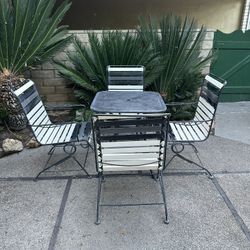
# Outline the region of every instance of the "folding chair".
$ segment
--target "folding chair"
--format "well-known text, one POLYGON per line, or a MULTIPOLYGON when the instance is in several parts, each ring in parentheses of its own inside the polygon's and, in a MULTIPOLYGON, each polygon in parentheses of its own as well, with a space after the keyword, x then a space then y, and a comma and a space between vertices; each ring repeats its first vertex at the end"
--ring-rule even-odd
POLYGON ((30 80, 18 89, 12 92, 16 95, 25 113, 30 127, 37 141, 42 145, 51 145, 52 147, 48 153, 49 157, 42 171, 40 171, 34 179, 35 180, 45 171, 53 167, 58 165, 71 158, 75 161, 86 174, 89 178, 90 176, 86 170, 85 167, 90 145, 91 123, 89 122, 85 122, 77 123, 75 122, 59 124, 54 124, 51 122, 33 81, 30 80), (48 165, 54 152, 57 147, 62 147, 66 155, 65 157, 50 165, 48 165), (83 165, 78 161, 74 155, 77 149, 76 143, 79 143, 81 147, 85 148, 87 150, 83 165))
MULTIPOLYGON (((222 90, 226 84, 226 81, 220 80, 214 77, 207 75, 203 84, 198 101, 194 118, 190 121, 172 121, 169 123, 170 127, 169 132, 169 141, 171 145, 171 149, 174 154, 172 158, 168 162, 163 169, 167 168, 174 158, 178 157, 186 161, 195 165, 205 171, 209 178, 213 178, 212 173, 206 168, 204 166, 199 156, 198 151, 194 143, 206 141, 205 140, 209 137, 215 117, 217 107, 219 100, 220 95, 222 90), (181 154, 186 146, 191 146, 193 149, 198 159, 199 163, 193 161, 187 158, 181 154)), ((169 103, 168 106, 189 105, 194 103, 169 103)))
POLYGON ((109 65, 108 67, 107 65, 108 81, 108 90, 111 91, 143 91, 144 85, 144 70, 145 70, 144 66, 136 65, 138 66, 128 65, 109 65))
POLYGON ((97 199, 96 224, 100 224, 100 207, 105 206, 124 206, 155 205, 164 205, 165 211, 165 218, 164 222, 168 224, 168 217, 166 200, 162 174, 162 170, 165 163, 167 139, 167 131, 169 118, 169 114, 125 115, 104 115, 94 115, 92 118, 93 135, 96 155, 96 169, 98 173, 98 188, 97 199), (159 203, 119 204, 101 204, 101 198, 102 184, 106 173, 119 173, 122 171, 150 171, 153 176, 154 172, 159 180, 163 199, 163 202, 159 203))

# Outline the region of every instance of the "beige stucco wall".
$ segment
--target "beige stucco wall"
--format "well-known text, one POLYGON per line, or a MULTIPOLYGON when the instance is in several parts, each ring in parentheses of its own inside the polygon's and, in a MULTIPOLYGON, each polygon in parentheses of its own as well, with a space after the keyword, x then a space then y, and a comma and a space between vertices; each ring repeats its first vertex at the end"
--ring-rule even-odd
MULTIPOLYGON (((72 102, 76 102, 72 87, 69 86, 69 81, 64 79, 59 76, 57 71, 54 65, 50 63, 46 63, 28 73, 26 77, 32 79, 36 84, 38 88, 40 96, 43 96, 44 101, 50 103, 59 103, 72 102)), ((212 47, 214 34, 214 30, 208 30, 205 39, 204 43, 202 47, 201 56, 207 56, 212 47)), ((88 31, 71 31, 71 33, 78 37, 85 45, 88 45, 88 31)), ((66 63, 66 58, 65 51, 57 55, 56 59, 60 60, 66 63)), ((209 64, 204 70, 203 74, 207 74, 209 71, 209 64)), ((71 51, 75 51, 71 44, 67 49, 71 51)), ((95 30, 96 33, 101 35, 102 31, 100 30, 95 30)))
MULTIPOLYGON (((240 28, 240 21, 242 14, 242 9, 244 4, 244 0, 123 0, 72 0, 72 5, 69 11, 63 20, 64 24, 68 24, 72 30, 82 30, 121 29, 134 29, 138 23, 138 16, 142 15, 145 16, 150 15, 159 17, 167 13, 172 13, 185 16, 186 14, 197 19, 200 24, 205 24, 208 28, 217 29, 227 32, 231 32, 236 29, 240 28)), ((59 2, 64 0, 58 0, 59 2)))
POLYGON ((235 30, 240 28, 242 13, 243 6, 244 4, 244 0, 194 0, 190 1, 185 1, 190 3, 188 8, 190 15, 196 17, 199 22, 200 23, 205 25, 209 28, 218 29, 224 32, 231 32, 235 30))

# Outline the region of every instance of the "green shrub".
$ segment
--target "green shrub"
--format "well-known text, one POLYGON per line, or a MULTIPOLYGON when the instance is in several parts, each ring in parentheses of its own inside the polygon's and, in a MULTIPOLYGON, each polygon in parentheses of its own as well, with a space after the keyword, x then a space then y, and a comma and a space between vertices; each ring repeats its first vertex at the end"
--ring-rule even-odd
POLYGON ((82 43, 79 39, 75 38, 73 43, 75 52, 67 52, 67 58, 68 64, 57 61, 55 62, 59 71, 60 75, 69 80, 75 84, 75 92, 77 97, 88 106, 90 105, 95 95, 99 91, 106 90, 108 82, 106 68, 109 65, 144 65, 146 69, 145 76, 145 84, 149 86, 159 74, 158 59, 157 54, 153 53, 152 49, 146 44, 142 47, 141 39, 134 33, 118 31, 103 31, 99 39, 96 33, 88 33, 89 43, 89 47, 82 43))
MULTIPOLYGON (((202 45, 206 34, 206 29, 204 26, 198 27, 194 19, 184 18, 184 20, 180 17, 172 14, 168 14, 160 19, 152 18, 147 19, 143 17, 140 18, 140 24, 137 29, 141 39, 142 39, 142 43, 149 44, 155 53, 159 54, 160 63, 162 70, 160 76, 155 80, 151 86, 151 89, 159 92, 163 95, 166 102, 188 102, 196 100, 199 87, 201 86, 202 77, 202 71, 211 58, 211 53, 204 57, 201 54, 202 45)), ((172 119, 187 119, 192 118, 194 108, 187 107, 175 108, 169 108, 172 115, 172 119)))

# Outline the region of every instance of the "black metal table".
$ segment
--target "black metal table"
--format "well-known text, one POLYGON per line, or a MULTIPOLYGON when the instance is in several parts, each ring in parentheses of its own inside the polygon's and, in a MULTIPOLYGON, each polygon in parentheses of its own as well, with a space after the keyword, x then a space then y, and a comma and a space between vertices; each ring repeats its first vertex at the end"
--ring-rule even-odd
POLYGON ((91 110, 97 113, 162 113, 166 111, 166 105, 163 100, 159 93, 155 92, 147 91, 137 91, 139 92, 133 91, 102 91, 97 93, 91 105, 91 110))

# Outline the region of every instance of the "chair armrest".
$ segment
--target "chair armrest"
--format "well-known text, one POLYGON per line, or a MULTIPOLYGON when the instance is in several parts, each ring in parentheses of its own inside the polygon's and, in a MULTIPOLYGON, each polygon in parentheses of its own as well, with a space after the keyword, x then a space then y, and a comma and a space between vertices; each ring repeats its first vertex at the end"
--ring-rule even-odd
POLYGON ((40 128, 38 127, 45 128, 50 128, 57 127, 63 125, 79 124, 83 123, 81 122, 64 122, 62 123, 57 123, 53 124, 55 123, 49 124, 44 124, 34 125, 30 125, 28 126, 33 127, 40 128))
POLYGON ((198 101, 194 101, 196 102, 176 102, 166 103, 167 108, 168 107, 173 106, 184 106, 197 105, 198 101))
POLYGON ((50 111, 57 110, 59 111, 64 110, 70 110, 81 109, 85 109, 86 107, 85 105, 79 104, 46 104, 45 106, 46 110, 50 111))
POLYGON ((174 121, 170 123, 175 123, 181 125, 190 126, 204 123, 213 122, 213 119, 210 119, 206 120, 199 120, 193 121, 195 120, 187 121, 176 121, 176 122, 174 121))

